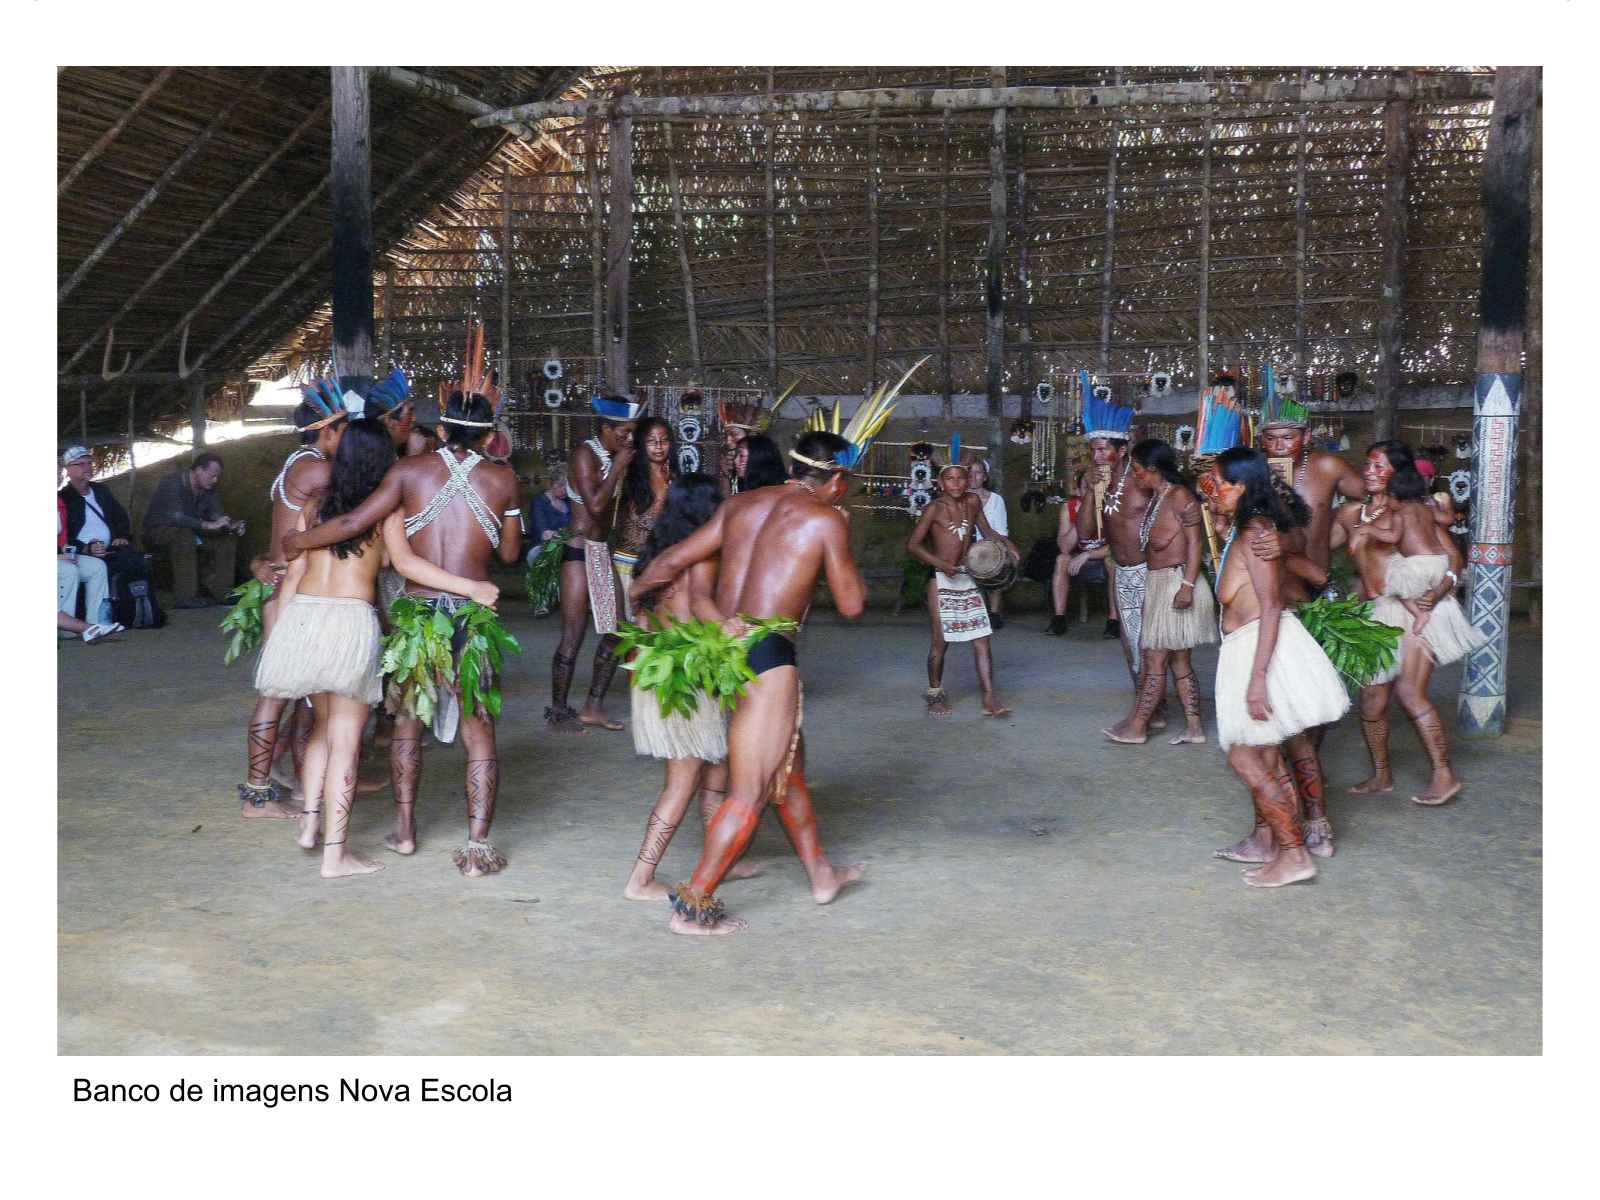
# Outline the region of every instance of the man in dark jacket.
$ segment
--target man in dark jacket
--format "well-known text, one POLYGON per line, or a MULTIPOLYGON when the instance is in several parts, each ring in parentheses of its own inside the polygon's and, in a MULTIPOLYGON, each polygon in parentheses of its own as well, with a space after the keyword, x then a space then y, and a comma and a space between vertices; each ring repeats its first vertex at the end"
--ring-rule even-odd
MULTIPOLYGON (((67 540, 75 549, 84 569, 92 560, 103 564, 107 575, 98 591, 103 597, 110 582, 120 575, 123 581, 149 578, 149 564, 146 556, 132 549, 132 527, 129 515, 107 486, 92 481, 93 463, 89 451, 81 446, 72 446, 62 456, 68 482, 58 493, 65 507, 67 540)), ((103 619, 104 613, 87 613, 87 619, 93 622, 103 619)))
POLYGON ((197 455, 192 464, 165 477, 155 488, 144 516, 143 535, 147 546, 163 546, 170 552, 173 565, 175 601, 178 608, 203 608, 209 603, 226 603, 234 584, 237 539, 244 533, 244 522, 230 518, 224 513, 217 489, 223 466, 217 455, 208 452, 197 455), (209 559, 207 577, 210 600, 199 597, 199 553, 204 551, 209 559))

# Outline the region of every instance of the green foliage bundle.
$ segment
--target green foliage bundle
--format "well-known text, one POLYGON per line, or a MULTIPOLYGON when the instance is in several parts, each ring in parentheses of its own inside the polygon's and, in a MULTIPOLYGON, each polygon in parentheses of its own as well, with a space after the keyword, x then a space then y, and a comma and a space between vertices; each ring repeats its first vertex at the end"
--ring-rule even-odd
POLYGON ((1296 613, 1303 626, 1321 646, 1351 692, 1356 691, 1367 678, 1393 664, 1401 630, 1371 619, 1371 602, 1357 598, 1330 600, 1324 597, 1297 605, 1296 613))
POLYGON ((559 602, 560 575, 564 548, 573 535, 573 530, 569 527, 559 531, 550 539, 543 544, 530 560, 525 578, 528 601, 535 609, 553 610, 559 602))
POLYGON ((220 624, 221 629, 232 632, 233 636, 224 657, 224 666, 230 666, 242 655, 247 655, 259 645, 263 636, 263 607, 273 589, 254 578, 230 592, 230 598, 237 598, 237 603, 220 624))
POLYGON ((637 651, 636 657, 623 665, 634 673, 638 687, 655 692, 662 717, 677 714, 689 719, 698 710, 697 691, 702 691, 729 710, 744 693, 746 684, 757 677, 746 662, 751 645, 771 633, 792 634, 800 628, 797 621, 781 617, 757 620, 745 616, 751 631, 738 639, 725 633, 718 624, 702 620, 672 621, 652 629, 625 622, 620 625, 619 655, 637 651))
POLYGON ((464 716, 469 717, 478 706, 497 718, 502 707, 498 686, 484 686, 484 678, 497 679, 505 650, 520 654, 520 644, 501 627, 496 612, 471 601, 457 610, 455 617, 418 598, 402 595, 393 600, 390 610, 392 632, 384 639, 382 669, 390 679, 390 694, 406 714, 431 722, 441 690, 459 685, 464 716), (463 621, 467 636, 458 673, 451 644, 457 620, 463 621))

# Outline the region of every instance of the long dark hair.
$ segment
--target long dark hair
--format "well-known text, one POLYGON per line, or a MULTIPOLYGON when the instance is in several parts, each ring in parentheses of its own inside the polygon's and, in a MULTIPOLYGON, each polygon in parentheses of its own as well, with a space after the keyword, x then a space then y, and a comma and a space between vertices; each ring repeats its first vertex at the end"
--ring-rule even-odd
MULTIPOLYGON (((717 480, 704 473, 690 473, 677 476, 669 486, 655 523, 634 567, 635 578, 641 573, 655 557, 687 538, 709 521, 715 514, 722 501, 721 489, 717 480)), ((643 597, 643 607, 652 607, 659 593, 659 589, 643 597)))
POLYGON ((1415 456, 1410 446, 1403 441, 1391 439, 1373 443, 1368 449, 1369 456, 1373 451, 1381 451, 1395 470, 1388 483, 1388 493, 1400 502, 1421 500, 1428 495, 1428 484, 1415 464, 1415 456))
MULTIPOLYGON (((387 429, 378 418, 351 419, 344 431, 331 467, 329 484, 318 509, 318 521, 326 521, 353 511, 368 499, 381 483, 386 472, 395 461, 394 444, 387 429)), ((340 560, 359 552, 376 534, 378 528, 375 524, 353 537, 328 547, 340 560)))
POLYGON ((1245 490, 1239 501, 1233 517, 1233 528, 1242 529, 1258 516, 1267 519, 1281 532, 1310 524, 1310 510, 1293 491, 1276 487, 1266 456, 1252 447, 1238 446, 1225 451, 1216 458, 1216 466, 1222 478, 1230 484, 1244 483, 1245 490))
POLYGON ((629 464, 621 488, 621 500, 625 509, 631 509, 642 517, 654 506, 655 496, 651 478, 651 463, 645 449, 645 441, 650 432, 658 427, 666 432, 669 439, 669 447, 666 463, 669 481, 678 479, 678 448, 674 432, 667 421, 654 417, 646 417, 638 421, 633 434, 634 455, 629 464))
POLYGON ((780 447, 772 438, 760 433, 749 436, 742 441, 747 451, 746 469, 741 477, 741 492, 783 483, 789 476, 780 447))
POLYGON ((1145 470, 1155 472, 1170 484, 1188 489, 1190 485, 1179 470, 1178 460, 1174 450, 1164 439, 1148 438, 1135 444, 1131 451, 1132 458, 1145 470))

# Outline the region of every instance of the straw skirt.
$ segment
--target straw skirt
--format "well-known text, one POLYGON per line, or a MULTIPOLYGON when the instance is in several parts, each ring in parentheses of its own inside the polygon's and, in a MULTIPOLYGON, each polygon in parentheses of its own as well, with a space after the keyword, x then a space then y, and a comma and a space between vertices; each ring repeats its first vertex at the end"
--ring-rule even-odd
POLYGON ((331 691, 371 705, 382 700, 381 665, 381 633, 374 605, 362 600, 297 594, 280 615, 260 654, 255 677, 256 691, 267 697, 293 699, 331 691))
POLYGON ((1147 575, 1140 642, 1141 650, 1185 650, 1217 640, 1217 617, 1213 594, 1203 574, 1197 577, 1193 586, 1192 603, 1187 609, 1179 610, 1172 607, 1173 598, 1189 590, 1183 587, 1185 569, 1181 564, 1165 568, 1149 570, 1147 575))
POLYGON ((1395 554, 1387 565, 1385 582, 1386 594, 1373 601, 1372 619, 1403 630, 1392 666, 1366 681, 1369 685, 1391 683, 1400 676, 1407 648, 1417 646, 1436 664, 1454 663, 1484 643, 1485 638, 1467 619, 1459 602, 1451 592, 1436 603, 1420 635, 1412 633, 1416 619, 1401 601, 1405 599, 1415 600, 1439 585, 1448 569, 1448 559, 1442 555, 1418 555, 1407 557, 1395 554))
POLYGON ((697 707, 694 717, 686 718, 677 714, 663 717, 654 692, 634 686, 630 688, 632 713, 631 727, 637 754, 661 760, 699 759, 708 763, 721 763, 727 756, 727 717, 719 704, 703 692, 696 691, 697 707))
POLYGON ((1271 715, 1267 721, 1255 721, 1248 713, 1246 697, 1259 638, 1260 620, 1251 622, 1223 637, 1218 659, 1215 692, 1219 744, 1225 749, 1237 744, 1257 746, 1276 745, 1305 730, 1336 721, 1350 709, 1350 697, 1327 655, 1291 612, 1282 613, 1278 637, 1266 676, 1271 715))

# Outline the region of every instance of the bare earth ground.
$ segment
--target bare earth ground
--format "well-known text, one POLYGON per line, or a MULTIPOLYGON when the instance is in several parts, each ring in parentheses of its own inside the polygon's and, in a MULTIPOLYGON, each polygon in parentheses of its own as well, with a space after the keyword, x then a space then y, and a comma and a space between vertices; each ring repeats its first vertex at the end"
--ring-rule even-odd
MULTIPOLYGON (((946 676, 956 714, 940 721, 923 715, 924 621, 875 615, 856 627, 816 617, 802 644, 811 778, 823 842, 837 861, 869 860, 866 881, 819 908, 775 820, 765 819, 755 847, 774 867, 723 892, 751 929, 732 938, 688 940, 667 934, 665 906, 627 902, 620 896, 662 773, 634 756, 627 733, 554 738, 539 725, 557 629, 511 600, 507 622, 526 650, 509 670, 501 731, 502 791, 492 838, 511 863, 499 876, 465 881, 448 857, 466 837, 459 745, 427 752, 417 856, 405 860, 377 849, 393 811, 387 791, 359 801, 350 844, 385 859, 379 876, 326 882, 293 842, 294 823, 238 819, 251 665, 222 668, 221 609, 176 613, 169 628, 59 650, 59 1052, 72 1054, 999 1053, 1539 1053, 1541 1049, 1541 686, 1538 638, 1516 638, 1510 735, 1497 742, 1458 743, 1455 765, 1470 787, 1444 809, 1420 810, 1405 799, 1426 781, 1422 751, 1398 707, 1392 711, 1397 793, 1357 800, 1342 789, 1367 773, 1354 716, 1330 735, 1325 754, 1339 851, 1315 882, 1266 893, 1241 886, 1238 867, 1209 856, 1251 828, 1250 802, 1217 747, 1111 746, 1098 731, 1124 712, 1128 686, 1118 646, 1099 637, 1099 622, 1047 639, 1040 616, 1017 618, 995 637, 1001 696, 1018 711, 1003 722, 980 718, 970 651, 953 647, 946 676)), ((691 816, 660 870, 669 883, 687 877, 698 854, 700 827, 691 816)), ((1452 730, 1457 669, 1436 677, 1434 695, 1452 730)), ((1211 651, 1197 655, 1210 724, 1211 651)), ((591 633, 573 694, 585 688, 591 633)), ((621 676, 611 706, 627 716, 621 676)))

